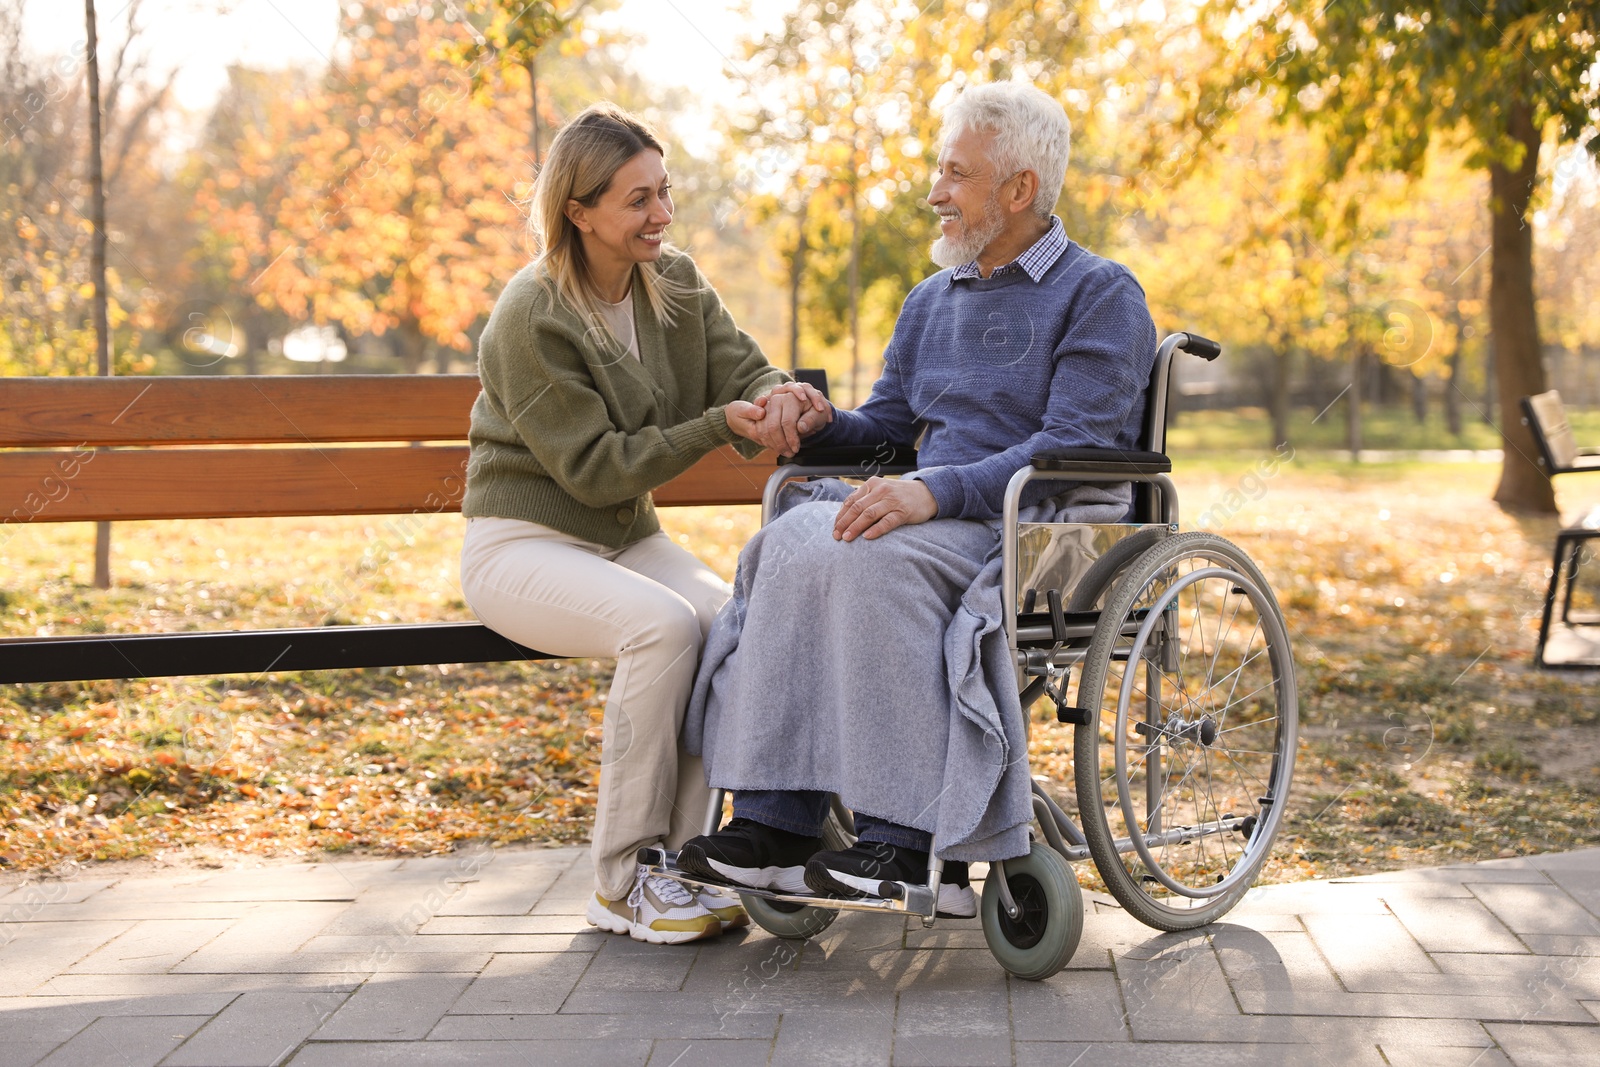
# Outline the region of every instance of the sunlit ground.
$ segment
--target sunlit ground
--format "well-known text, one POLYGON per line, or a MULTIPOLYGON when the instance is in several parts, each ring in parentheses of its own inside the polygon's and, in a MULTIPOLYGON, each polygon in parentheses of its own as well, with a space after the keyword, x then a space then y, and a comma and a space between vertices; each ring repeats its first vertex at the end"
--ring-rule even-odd
MULTIPOLYGON (((1260 455, 1185 464, 1177 476, 1188 526, 1202 518, 1246 548, 1264 569, 1288 618, 1298 669, 1303 731, 1290 813, 1266 877, 1287 880, 1569 848, 1600 841, 1600 713, 1595 674, 1536 673, 1529 668, 1556 520, 1515 520, 1489 503, 1496 467, 1466 464, 1361 466, 1298 459, 1271 470, 1260 455)), ((460 840, 579 842, 589 833, 607 663, 572 662, 8 687, 0 698, 0 862, 17 870, 130 857, 312 856, 324 850, 406 854, 446 851, 460 840)), ((24 527, 0 543, 4 634, 302 625, 468 618, 454 578, 462 520, 437 516, 403 527, 375 518, 117 524, 112 591, 90 589, 91 526, 24 527)), ((666 510, 670 532, 727 577, 756 523, 755 508, 666 510)), ((1034 770, 1064 787, 1071 781, 1067 727, 1042 726, 1035 734, 1034 770)))

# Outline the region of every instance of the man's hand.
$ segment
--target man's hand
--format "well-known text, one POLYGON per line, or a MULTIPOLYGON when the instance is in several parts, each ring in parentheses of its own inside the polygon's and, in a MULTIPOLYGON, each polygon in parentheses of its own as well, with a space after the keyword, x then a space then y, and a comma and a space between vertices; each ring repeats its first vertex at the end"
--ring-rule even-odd
POLYGON ((763 436, 757 440, 784 455, 793 455, 800 447, 801 439, 815 432, 832 421, 833 408, 818 390, 804 383, 788 382, 775 388, 754 402, 766 412, 761 429, 763 436))
POLYGON ((937 503, 928 487, 920 481, 912 479, 891 480, 874 476, 853 492, 842 504, 833 531, 835 538, 850 542, 858 536, 875 539, 899 526, 924 522, 937 516, 937 503))

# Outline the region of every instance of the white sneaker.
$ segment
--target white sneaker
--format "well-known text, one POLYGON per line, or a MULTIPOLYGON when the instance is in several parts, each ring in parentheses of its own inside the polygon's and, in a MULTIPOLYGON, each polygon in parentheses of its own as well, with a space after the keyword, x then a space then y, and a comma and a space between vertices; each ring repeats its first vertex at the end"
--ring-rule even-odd
POLYGON ((647 866, 639 865, 634 885, 626 900, 610 901, 596 892, 586 909, 586 919, 591 924, 612 933, 626 933, 634 940, 658 944, 678 944, 720 934, 722 927, 720 918, 702 905, 688 887, 672 879, 649 875, 647 866))
POLYGON ((704 885, 699 887, 697 898, 698 903, 719 919, 722 931, 747 926, 751 920, 733 891, 714 886, 704 885))

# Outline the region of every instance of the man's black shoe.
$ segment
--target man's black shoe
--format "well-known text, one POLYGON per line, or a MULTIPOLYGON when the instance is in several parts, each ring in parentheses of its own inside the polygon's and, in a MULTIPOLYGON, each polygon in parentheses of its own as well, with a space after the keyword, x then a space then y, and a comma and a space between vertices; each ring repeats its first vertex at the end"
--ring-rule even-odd
MULTIPOLYGON (((922 885, 927 883, 928 856, 926 852, 880 842, 859 842, 847 850, 817 852, 805 866, 805 883, 818 895, 849 899, 886 896, 881 886, 885 881, 922 885)), ((941 877, 937 915, 948 918, 971 918, 977 915, 976 897, 970 886, 967 865, 962 862, 946 862, 941 877)))
POLYGON ((768 889, 789 893, 806 893, 805 864, 821 847, 821 839, 792 833, 742 818, 735 818, 719 832, 690 839, 679 851, 678 866, 691 875, 749 888, 768 889))

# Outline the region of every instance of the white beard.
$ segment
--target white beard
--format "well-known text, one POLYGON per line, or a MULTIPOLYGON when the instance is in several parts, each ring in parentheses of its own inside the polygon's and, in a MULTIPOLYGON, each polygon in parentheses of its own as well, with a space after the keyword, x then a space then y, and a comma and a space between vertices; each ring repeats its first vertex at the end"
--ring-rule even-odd
POLYGON ((982 251, 1000 235, 1004 228, 1005 220, 999 206, 997 195, 992 195, 984 204, 981 215, 974 224, 961 219, 960 232, 955 236, 941 236, 933 242, 929 255, 937 265, 943 268, 953 268, 975 260, 982 251))

